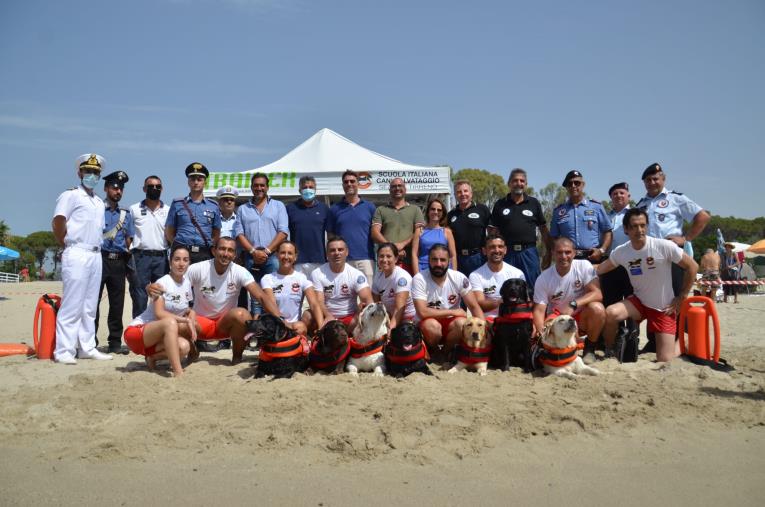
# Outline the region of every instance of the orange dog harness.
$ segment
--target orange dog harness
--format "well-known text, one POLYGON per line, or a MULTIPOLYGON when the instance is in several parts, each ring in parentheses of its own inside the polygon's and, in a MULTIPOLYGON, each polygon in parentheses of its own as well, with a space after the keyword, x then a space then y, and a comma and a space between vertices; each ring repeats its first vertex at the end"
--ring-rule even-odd
POLYGON ((382 351, 386 340, 385 336, 384 336, 365 345, 359 344, 352 337, 349 341, 351 350, 350 355, 354 358, 358 358, 368 356, 382 351))
POLYGON ((426 354, 426 348, 421 340, 417 345, 408 350, 401 349, 392 345, 388 344, 385 349, 386 358, 396 365, 406 365, 427 357, 426 354))
POLYGON ((472 364, 488 362, 491 349, 491 347, 484 348, 470 347, 463 342, 461 342, 457 348, 457 360, 464 364, 472 364))
POLYGON ((347 358, 350 352, 350 346, 347 342, 344 347, 332 353, 324 355, 317 353, 319 342, 318 340, 314 340, 311 345, 309 359, 311 367, 321 370, 332 369, 347 358))
POLYGON ((494 321, 495 324, 504 323, 516 324, 522 322, 530 320, 533 318, 532 311, 532 302, 527 302, 525 303, 520 303, 512 307, 509 313, 496 317, 494 321))
POLYGON ((542 343, 543 350, 539 358, 540 362, 545 365, 557 367, 561 367, 566 366, 574 361, 577 357, 578 347, 574 346, 560 349, 551 347, 549 345, 542 343))
POLYGON ((284 341, 276 343, 266 343, 262 344, 259 356, 259 361, 266 362, 276 359, 294 357, 300 355, 306 355, 307 345, 307 339, 303 336, 299 335, 284 341))

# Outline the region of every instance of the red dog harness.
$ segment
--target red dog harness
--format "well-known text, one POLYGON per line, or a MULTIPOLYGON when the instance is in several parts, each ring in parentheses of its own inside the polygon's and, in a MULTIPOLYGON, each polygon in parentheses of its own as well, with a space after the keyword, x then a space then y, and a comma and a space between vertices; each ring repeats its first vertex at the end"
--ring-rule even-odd
POLYGON ((309 358, 311 367, 321 370, 330 369, 334 368, 348 357, 350 350, 350 346, 347 342, 344 347, 329 354, 323 355, 317 352, 319 341, 315 340, 311 343, 309 358))
POLYGON ((352 337, 349 341, 351 351, 350 355, 354 358, 359 358, 371 355, 382 351, 386 340, 385 336, 383 336, 365 345, 357 343, 352 337))
POLYGON ((258 360, 264 362, 268 362, 280 358, 285 358, 294 357, 300 355, 307 355, 308 346, 307 339, 303 336, 299 335, 284 341, 276 343, 266 343, 262 344, 258 360))
POLYGON ((426 348, 421 340, 417 345, 413 346, 410 350, 404 350, 389 344, 385 347, 385 356, 392 363, 399 365, 406 365, 427 357, 426 354, 426 348))
POLYGON ((571 363, 577 358, 578 346, 573 346, 561 349, 551 347, 542 342, 543 350, 538 360, 544 365, 556 367, 561 367, 566 366, 571 363))
POLYGON ((457 360, 464 364, 474 364, 488 362, 491 349, 491 347, 484 348, 470 347, 463 342, 461 342, 457 348, 457 360))
POLYGON ((504 323, 515 324, 533 319, 532 310, 533 305, 530 301, 525 303, 520 303, 512 307, 509 312, 495 318, 494 323, 497 324, 504 323))

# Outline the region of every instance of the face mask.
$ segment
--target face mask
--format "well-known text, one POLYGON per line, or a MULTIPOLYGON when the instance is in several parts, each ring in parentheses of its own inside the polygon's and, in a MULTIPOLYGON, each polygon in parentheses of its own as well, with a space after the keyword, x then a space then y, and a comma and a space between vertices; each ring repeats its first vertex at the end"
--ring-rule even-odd
POLYGON ((93 190, 97 184, 101 176, 93 173, 86 173, 82 178, 82 185, 90 190, 93 190))
POLYGON ((301 195, 304 200, 307 201, 312 201, 315 197, 316 193, 315 189, 307 188, 306 188, 301 191, 301 195))
POLYGON ((158 200, 160 197, 161 193, 161 189, 149 188, 148 188, 146 192, 146 196, 148 200, 158 200))

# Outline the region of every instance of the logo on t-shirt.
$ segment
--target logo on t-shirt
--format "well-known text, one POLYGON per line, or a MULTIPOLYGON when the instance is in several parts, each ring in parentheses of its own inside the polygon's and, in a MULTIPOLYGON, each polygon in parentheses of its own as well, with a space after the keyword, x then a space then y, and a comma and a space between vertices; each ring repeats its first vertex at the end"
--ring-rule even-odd
POLYGON ((483 292, 485 295, 494 294, 496 290, 496 285, 492 285, 491 287, 487 287, 483 289, 483 292))
POLYGON ((456 304, 457 300, 457 295, 453 294, 450 294, 448 297, 448 301, 450 305, 452 305, 456 304))
POLYGON ((628 261, 628 266, 630 274, 635 276, 640 275, 642 274, 642 270, 641 266, 642 262, 642 259, 637 259, 632 261, 628 261))
POLYGON ((330 295, 334 292, 334 288, 335 288, 334 284, 330 284, 330 285, 324 287, 323 290, 324 293, 326 297, 326 295, 330 295))
POLYGON ((669 205, 669 201, 666 199, 661 199, 657 204, 658 207, 661 208, 665 208, 669 205))
POLYGON ((215 291, 216 290, 215 286, 202 286, 200 290, 203 294, 208 296, 212 295, 215 291))
POLYGON ((451 219, 451 222, 455 222, 457 220, 457 216, 453 216, 451 219))
POLYGON ((654 263, 655 263, 655 259, 652 257, 647 257, 646 260, 648 267, 648 269, 653 269, 655 268, 654 263))
POLYGON ((169 294, 171 295, 166 295, 165 298, 168 302, 175 303, 180 303, 181 299, 181 295, 179 294, 169 294))
MULTIPOLYGON (((481 216, 477 213, 473 212, 468 214, 468 218, 475 219, 481 218, 479 217, 481 216)), ((456 218, 457 217, 453 217, 452 221, 454 221, 456 218)))
POLYGON ((366 280, 365 276, 361 275, 357 277, 357 284, 362 284, 366 282, 366 280))
POLYGON ((282 292, 283 288, 283 284, 280 284, 272 288, 274 294, 279 294, 282 292))
POLYGON ((343 284, 340 289, 341 294, 346 295, 350 295, 350 290, 347 284, 343 284))
POLYGON ((525 216, 529 217, 533 216, 533 213, 529 210, 523 210, 522 213, 525 216))
POLYGON ((300 284, 296 282, 293 282, 291 286, 291 289, 293 293, 298 293, 300 290, 300 284))
POLYGON ((400 287, 405 287, 407 284, 407 282, 405 278, 402 277, 398 279, 397 284, 400 287))
POLYGON ((502 214, 506 216, 510 214, 511 210, 508 208, 506 208, 502 210, 502 214))
POLYGON ((575 282, 575 288, 577 289, 581 289, 582 285, 582 281, 580 279, 576 279, 575 282))
POLYGON ((439 300, 435 300, 437 301, 428 302, 427 306, 430 308, 440 309, 441 307, 441 301, 439 300))
POLYGON ((550 298, 551 300, 552 301, 558 301, 562 298, 563 294, 563 291, 560 291, 556 293, 550 298))

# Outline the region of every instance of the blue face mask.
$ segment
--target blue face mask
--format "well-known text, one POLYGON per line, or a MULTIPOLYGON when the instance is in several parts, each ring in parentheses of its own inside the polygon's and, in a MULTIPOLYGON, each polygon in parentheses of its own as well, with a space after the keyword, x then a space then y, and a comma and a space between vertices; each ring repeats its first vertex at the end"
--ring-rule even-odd
POLYGON ((83 186, 84 186, 90 190, 93 190, 97 184, 100 178, 100 175, 92 173, 86 173, 82 178, 82 182, 83 186))
POLYGON ((306 188, 301 191, 301 194, 302 198, 306 201, 311 201, 315 198, 316 194, 316 193, 315 189, 310 188, 306 188))

